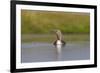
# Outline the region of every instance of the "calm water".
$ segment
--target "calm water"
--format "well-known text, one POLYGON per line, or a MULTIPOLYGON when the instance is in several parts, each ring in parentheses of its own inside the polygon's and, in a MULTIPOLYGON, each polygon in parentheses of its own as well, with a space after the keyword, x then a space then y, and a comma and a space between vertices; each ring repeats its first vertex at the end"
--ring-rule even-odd
POLYGON ((69 61, 74 60, 85 60, 90 59, 90 47, 89 47, 90 45, 88 41, 84 41, 86 42, 79 42, 75 43, 77 42, 71 43, 69 42, 68 44, 68 41, 64 47, 59 47, 61 46, 56 47, 51 43, 35 43, 37 42, 33 43, 35 42, 27 43, 22 43, 21 50, 21 62, 24 63, 37 62, 41 62, 56 61, 67 61, 71 60, 69 61))

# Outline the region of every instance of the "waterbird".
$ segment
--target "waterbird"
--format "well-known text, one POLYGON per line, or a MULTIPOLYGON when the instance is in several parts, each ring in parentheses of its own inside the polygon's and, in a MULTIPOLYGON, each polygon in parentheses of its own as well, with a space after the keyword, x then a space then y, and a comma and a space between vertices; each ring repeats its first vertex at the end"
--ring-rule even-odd
POLYGON ((52 30, 54 31, 56 35, 56 39, 53 44, 56 46, 59 45, 64 46, 65 45, 65 41, 63 41, 62 36, 62 34, 60 30, 52 30))

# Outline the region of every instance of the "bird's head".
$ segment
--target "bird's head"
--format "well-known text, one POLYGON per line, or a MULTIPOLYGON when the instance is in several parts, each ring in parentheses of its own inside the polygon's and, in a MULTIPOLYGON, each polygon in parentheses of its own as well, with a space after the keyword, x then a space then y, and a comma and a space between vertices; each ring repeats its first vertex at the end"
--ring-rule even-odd
POLYGON ((61 35, 61 31, 57 29, 58 30, 54 30, 52 31, 58 35, 61 35))

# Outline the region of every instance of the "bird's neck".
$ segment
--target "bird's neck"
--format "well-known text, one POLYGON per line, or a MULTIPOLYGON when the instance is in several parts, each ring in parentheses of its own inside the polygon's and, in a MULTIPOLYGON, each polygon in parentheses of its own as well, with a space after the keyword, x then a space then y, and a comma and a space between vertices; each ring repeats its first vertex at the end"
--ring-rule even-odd
POLYGON ((61 33, 59 36, 59 34, 55 35, 57 36, 57 40, 60 40, 61 42, 62 38, 61 33))

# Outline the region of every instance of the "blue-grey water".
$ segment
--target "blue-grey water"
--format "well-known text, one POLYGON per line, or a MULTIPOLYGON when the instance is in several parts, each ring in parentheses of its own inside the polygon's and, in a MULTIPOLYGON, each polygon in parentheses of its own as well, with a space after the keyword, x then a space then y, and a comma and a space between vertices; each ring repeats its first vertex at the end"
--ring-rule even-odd
POLYGON ((21 50, 21 62, 24 63, 38 62, 42 62, 57 61, 64 61, 79 60, 86 60, 90 59, 90 46, 89 42, 85 41, 87 42, 80 42, 74 43, 76 42, 72 43, 65 43, 67 44, 63 47, 56 47, 51 43, 38 43, 34 42, 28 43, 22 43, 21 50))

